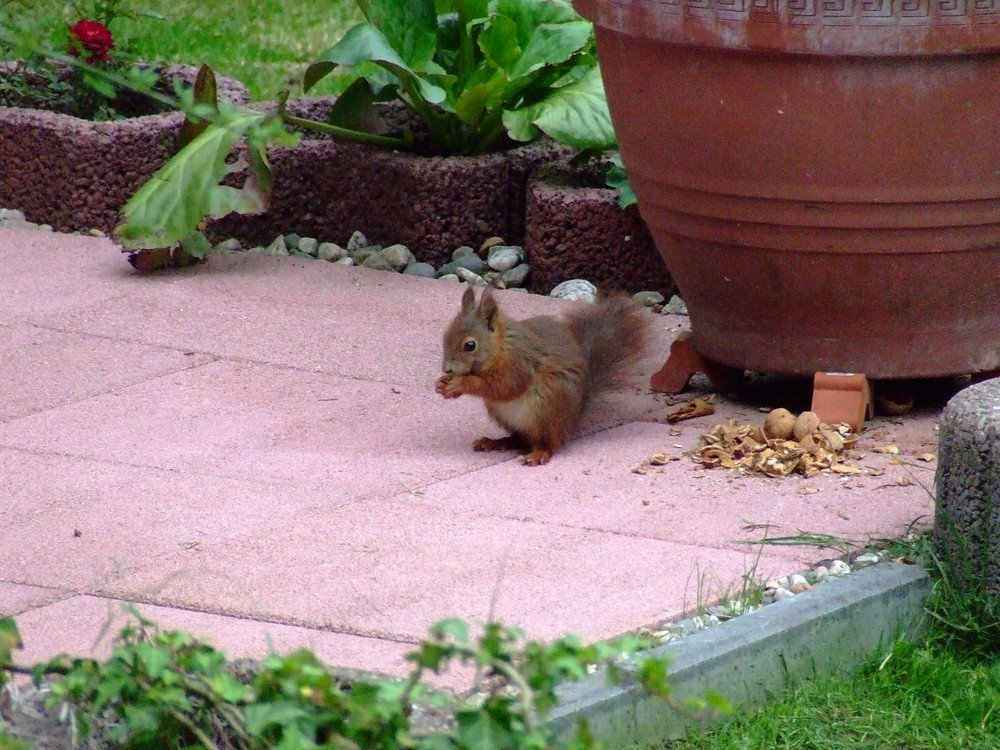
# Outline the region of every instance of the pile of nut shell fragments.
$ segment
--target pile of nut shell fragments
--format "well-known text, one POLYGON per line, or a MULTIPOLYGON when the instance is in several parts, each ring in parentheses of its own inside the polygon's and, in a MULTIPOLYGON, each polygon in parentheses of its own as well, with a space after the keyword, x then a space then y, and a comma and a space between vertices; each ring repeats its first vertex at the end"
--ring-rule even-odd
POLYGON ((719 467, 760 473, 777 478, 797 472, 809 478, 826 470, 846 474, 860 473, 858 467, 844 464, 844 459, 853 459, 862 457, 853 449, 858 437, 847 424, 830 425, 822 422, 814 412, 806 411, 796 416, 786 409, 780 408, 769 411, 761 427, 735 420, 717 426, 701 436, 692 457, 694 461, 707 468, 719 467))

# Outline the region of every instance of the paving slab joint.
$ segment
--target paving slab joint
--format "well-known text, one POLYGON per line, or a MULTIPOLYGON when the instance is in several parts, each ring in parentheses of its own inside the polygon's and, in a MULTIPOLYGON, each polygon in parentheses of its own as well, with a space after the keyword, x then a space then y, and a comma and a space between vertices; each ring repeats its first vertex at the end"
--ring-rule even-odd
MULTIPOLYGON (((845 674, 900 638, 913 638, 924 624, 924 603, 931 589, 931 580, 923 567, 884 562, 692 635, 649 651, 650 655, 671 657, 670 678, 674 697, 680 701, 713 691, 721 694, 737 708, 751 708, 773 698, 789 686, 806 679, 845 674)), ((672 710, 660 699, 646 695, 637 683, 607 686, 606 675, 600 671, 582 681, 561 686, 559 692, 560 704, 550 716, 550 724, 561 736, 568 736, 584 718, 595 737, 611 747, 624 748, 643 743, 656 743, 681 736, 694 719, 672 710)))

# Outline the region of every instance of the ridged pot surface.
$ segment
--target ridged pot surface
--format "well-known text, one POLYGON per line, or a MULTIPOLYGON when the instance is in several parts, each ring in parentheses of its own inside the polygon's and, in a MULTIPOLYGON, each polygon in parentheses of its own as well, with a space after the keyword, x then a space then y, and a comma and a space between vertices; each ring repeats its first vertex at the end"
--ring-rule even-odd
POLYGON ((1000 369, 1000 37, 1000 1, 826 2, 806 0, 678 0, 674 1, 576 0, 577 10, 595 22, 599 55, 611 112, 625 162, 644 217, 690 311, 695 344, 703 354, 724 363, 752 370, 809 374, 818 371, 860 372, 876 378, 923 377, 1000 369))

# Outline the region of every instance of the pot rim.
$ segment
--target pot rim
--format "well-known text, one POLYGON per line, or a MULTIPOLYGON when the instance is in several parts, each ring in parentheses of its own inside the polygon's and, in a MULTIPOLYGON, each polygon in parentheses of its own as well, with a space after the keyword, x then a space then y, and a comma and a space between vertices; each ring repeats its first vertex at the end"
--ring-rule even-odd
POLYGON ((852 55, 877 56, 947 55, 1000 52, 1000 0, 572 0, 577 11, 601 29, 662 42, 745 51, 768 51, 825 56, 852 55))

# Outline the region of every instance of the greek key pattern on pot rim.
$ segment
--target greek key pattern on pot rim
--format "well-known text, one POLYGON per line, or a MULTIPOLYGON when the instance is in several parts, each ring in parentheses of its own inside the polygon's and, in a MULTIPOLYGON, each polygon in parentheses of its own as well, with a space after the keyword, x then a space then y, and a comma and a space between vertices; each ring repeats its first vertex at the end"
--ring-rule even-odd
POLYGON ((899 22, 904 25, 995 24, 1000 23, 1000 0, 617 0, 616 5, 645 7, 666 15, 686 15, 692 17, 714 17, 724 20, 750 20, 756 22, 779 22, 810 25, 880 25, 899 22))

